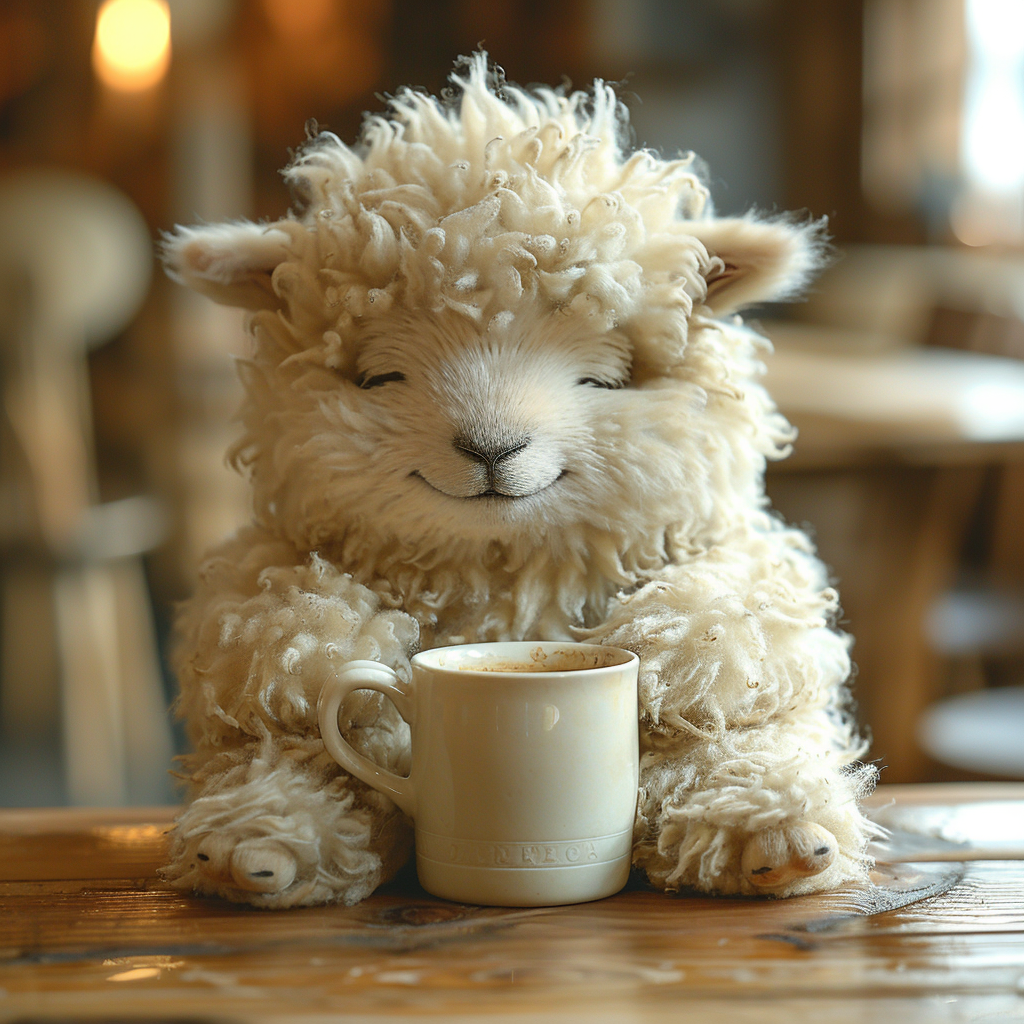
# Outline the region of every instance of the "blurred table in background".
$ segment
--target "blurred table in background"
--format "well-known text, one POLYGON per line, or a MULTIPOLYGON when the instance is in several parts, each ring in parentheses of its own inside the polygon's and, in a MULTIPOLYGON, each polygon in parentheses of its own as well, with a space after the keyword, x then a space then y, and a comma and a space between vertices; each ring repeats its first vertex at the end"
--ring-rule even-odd
POLYGON ((776 508, 790 521, 807 525, 836 578, 844 613, 841 625, 854 635, 855 695, 862 720, 874 738, 870 757, 879 759, 885 782, 918 782, 932 777, 935 765, 920 747, 915 731, 925 709, 943 696, 943 637, 928 636, 928 615, 954 584, 965 536, 991 466, 1024 467, 1024 362, 976 353, 879 343, 857 333, 807 325, 777 324, 768 329, 777 349, 768 359, 767 387, 800 433, 792 457, 769 468, 768 491, 776 508))
POLYGON ((871 801, 872 813, 892 831, 870 886, 783 901, 660 895, 635 884, 614 898, 578 906, 530 909, 483 908, 447 902, 427 896, 408 873, 361 904, 272 912, 180 895, 157 880, 173 809, 0 811, 0 1020, 186 1018, 190 1020, 321 1019, 547 1022, 784 1021, 811 1019, 836 1023, 899 1019, 905 1024, 1013 1018, 1024 1012, 1024 785, 882 787, 871 801))

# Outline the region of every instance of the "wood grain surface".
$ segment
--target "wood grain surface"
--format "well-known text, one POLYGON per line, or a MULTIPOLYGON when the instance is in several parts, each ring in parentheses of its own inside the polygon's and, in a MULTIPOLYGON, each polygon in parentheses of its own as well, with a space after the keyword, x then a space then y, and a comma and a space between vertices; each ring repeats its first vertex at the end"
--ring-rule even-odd
POLYGON ((272 912, 176 894, 156 878, 173 810, 0 812, 0 1020, 300 1020, 491 1020, 544 1024, 549 1021, 897 1021, 1024 1020, 1024 785, 965 787, 887 787, 875 794, 872 811, 893 833, 875 852, 879 860, 872 886, 789 900, 725 899, 655 893, 636 881, 612 899, 577 906, 533 909, 482 908, 441 901, 423 893, 411 872, 358 906, 272 912))

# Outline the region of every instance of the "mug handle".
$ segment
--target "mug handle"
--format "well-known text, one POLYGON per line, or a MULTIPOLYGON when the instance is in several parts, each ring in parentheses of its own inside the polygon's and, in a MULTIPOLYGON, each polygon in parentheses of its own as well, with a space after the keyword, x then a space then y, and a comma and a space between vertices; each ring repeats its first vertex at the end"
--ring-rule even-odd
POLYGON ((318 716, 321 735, 326 749, 335 760, 353 776, 387 795, 406 815, 413 816, 415 807, 414 791, 410 779, 385 770, 354 749, 341 735, 338 719, 341 703, 348 694, 357 689, 372 689, 384 694, 394 703, 399 713, 407 723, 412 724, 414 707, 410 694, 400 688, 397 674, 389 667, 378 662, 361 660, 349 662, 323 685, 318 702, 318 716))

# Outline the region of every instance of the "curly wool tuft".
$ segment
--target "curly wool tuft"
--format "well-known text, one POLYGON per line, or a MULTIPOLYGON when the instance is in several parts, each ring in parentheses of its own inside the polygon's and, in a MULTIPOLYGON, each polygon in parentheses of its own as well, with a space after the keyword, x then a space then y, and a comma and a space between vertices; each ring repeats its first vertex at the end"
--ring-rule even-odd
POLYGON ((666 162, 645 151, 621 160, 623 111, 612 89, 598 82, 592 93, 561 94, 546 88, 531 93, 506 85, 499 96, 489 88, 485 56, 469 60, 464 77, 454 76, 461 102, 447 105, 413 90, 403 90, 391 101, 389 114, 368 118, 359 146, 352 150, 331 133, 321 133, 309 142, 284 176, 305 202, 304 226, 288 232, 299 252, 315 247, 318 259, 298 259, 275 272, 275 287, 286 295, 311 288, 295 264, 316 265, 324 302, 311 309, 315 320, 326 310, 335 315, 321 346, 329 364, 344 360, 339 341, 350 335, 354 320, 382 315, 397 305, 454 311, 478 323, 509 314, 527 299, 591 315, 599 311, 609 327, 641 310, 660 310, 665 320, 659 341, 667 350, 683 346, 688 315, 706 294, 706 274, 714 259, 681 225, 678 215, 699 216, 707 206, 707 193, 692 169, 692 158, 666 162), (668 250, 672 255, 672 273, 664 271, 668 250))

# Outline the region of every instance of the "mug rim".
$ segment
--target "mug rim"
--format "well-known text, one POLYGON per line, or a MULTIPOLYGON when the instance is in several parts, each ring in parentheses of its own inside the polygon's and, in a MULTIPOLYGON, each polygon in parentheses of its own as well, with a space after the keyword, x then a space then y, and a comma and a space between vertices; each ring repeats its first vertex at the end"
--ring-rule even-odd
POLYGON ((566 640, 562 641, 490 641, 452 645, 443 645, 419 652, 411 658, 411 666, 429 671, 451 673, 452 677, 479 680, 516 679, 533 678, 553 680, 575 675, 597 676, 619 671, 639 663, 639 657, 633 652, 619 647, 566 640), (540 647, 599 651, 604 653, 612 652, 623 657, 610 664, 579 668, 532 671, 492 669, 478 669, 433 663, 428 661, 432 656, 437 657, 442 651, 457 652, 473 649, 517 647, 524 649, 522 653, 528 657, 530 649, 540 647))

